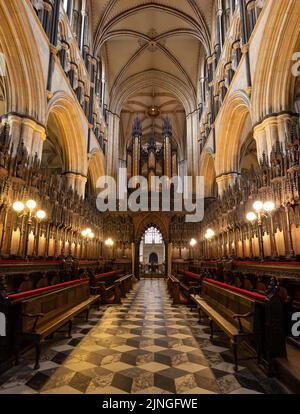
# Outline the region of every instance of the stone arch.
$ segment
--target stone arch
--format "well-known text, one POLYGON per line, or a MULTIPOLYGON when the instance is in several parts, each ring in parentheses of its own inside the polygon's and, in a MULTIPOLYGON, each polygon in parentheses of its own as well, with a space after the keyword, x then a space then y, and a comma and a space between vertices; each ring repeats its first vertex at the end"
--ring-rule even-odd
POLYGON ((168 242, 169 238, 169 223, 166 222, 166 220, 158 215, 157 214, 155 218, 153 218, 153 214, 148 214, 141 219, 139 223, 136 223, 135 228, 135 240, 139 243, 141 240, 143 235, 148 228, 152 226, 156 228, 161 232, 163 239, 165 243, 168 242))
POLYGON ((289 110, 293 111, 293 94, 291 93, 294 89, 296 78, 292 72, 292 67, 294 63, 292 59, 294 52, 298 52, 297 48, 300 38, 300 27, 298 23, 300 19, 300 2, 296 0, 286 0, 278 1, 274 0, 269 2, 269 8, 268 23, 262 36, 263 42, 261 42, 260 49, 257 60, 257 64, 254 76, 252 101, 253 107, 253 121, 255 125, 268 115, 289 110))
POLYGON ((187 115, 192 112, 197 108, 196 101, 196 97, 194 92, 189 92, 190 90, 185 83, 176 77, 167 73, 163 73, 156 70, 150 70, 132 76, 125 81, 119 84, 116 84, 111 92, 112 99, 110 103, 110 110, 114 113, 120 115, 123 104, 128 98, 136 92, 150 85, 159 86, 174 94, 181 102, 187 115))
POLYGON ((199 175, 204 177, 204 194, 205 198, 214 198, 217 196, 216 177, 215 166, 214 159, 212 153, 208 150, 204 151, 203 151, 200 158, 200 162, 199 175))
POLYGON ((218 122, 218 140, 217 144, 215 165, 217 177, 226 174, 240 174, 240 152, 243 144, 252 129, 252 123, 250 109, 250 103, 248 95, 242 91, 236 91, 229 99, 226 103, 219 121, 218 122))
POLYGON ((77 105, 71 97, 62 92, 57 92, 49 102, 47 118, 47 123, 49 126, 49 122, 53 122, 59 130, 59 137, 61 146, 63 151, 65 171, 86 175, 87 173, 87 152, 87 142, 86 138, 87 134, 82 117, 83 116, 77 108, 77 105))
POLYGON ((0 2, 0 52, 2 52, 5 59, 6 77, 6 112, 20 114, 33 118, 41 124, 45 124, 46 118, 46 108, 47 102, 45 90, 45 81, 43 71, 34 36, 25 6, 22 2, 0 2))
POLYGON ((91 154, 91 157, 89 161, 88 168, 88 172, 91 183, 92 188, 96 193, 97 187, 97 181, 100 177, 105 175, 105 161, 103 152, 98 149, 94 149, 91 154))

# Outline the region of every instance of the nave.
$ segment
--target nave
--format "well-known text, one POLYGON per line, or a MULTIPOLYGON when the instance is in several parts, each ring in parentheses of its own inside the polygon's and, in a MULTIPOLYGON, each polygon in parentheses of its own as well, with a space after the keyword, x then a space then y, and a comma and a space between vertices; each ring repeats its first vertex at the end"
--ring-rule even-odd
POLYGON ((101 307, 99 311, 93 311, 88 323, 78 319, 72 338, 68 339, 64 333, 56 333, 54 338, 47 340, 43 347, 39 371, 34 370, 34 352, 29 352, 24 355, 19 366, 11 369, 0 377, 0 394, 124 394, 128 393, 155 394, 231 394, 284 393, 285 391, 276 379, 266 377, 244 349, 239 354, 244 359, 240 363, 238 372, 234 372, 233 357, 226 338, 217 331, 214 340, 210 340, 208 325, 199 324, 198 312, 183 305, 173 305, 164 279, 142 279, 119 305, 101 307))

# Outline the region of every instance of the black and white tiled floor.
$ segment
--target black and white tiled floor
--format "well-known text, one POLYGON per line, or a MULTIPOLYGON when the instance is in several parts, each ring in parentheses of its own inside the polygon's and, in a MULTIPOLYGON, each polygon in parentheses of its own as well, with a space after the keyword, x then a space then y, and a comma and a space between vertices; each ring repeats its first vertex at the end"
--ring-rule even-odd
POLYGON ((39 393, 64 394, 78 393, 106 394, 131 393, 154 394, 166 394, 170 393, 185 394, 189 393, 196 394, 219 393, 226 394, 279 393, 283 392, 276 380, 269 379, 250 361, 251 368, 242 365, 236 374, 233 369, 233 360, 226 338, 219 336, 211 343, 207 326, 199 325, 197 311, 191 312, 186 306, 173 306, 163 279, 140 281, 121 305, 104 307, 100 310, 93 313, 88 323, 84 323, 79 318, 72 339, 68 339, 60 332, 44 343, 41 366, 38 371, 33 371, 34 359, 34 352, 26 354, 20 366, 13 368, 0 377, 0 394, 39 393))

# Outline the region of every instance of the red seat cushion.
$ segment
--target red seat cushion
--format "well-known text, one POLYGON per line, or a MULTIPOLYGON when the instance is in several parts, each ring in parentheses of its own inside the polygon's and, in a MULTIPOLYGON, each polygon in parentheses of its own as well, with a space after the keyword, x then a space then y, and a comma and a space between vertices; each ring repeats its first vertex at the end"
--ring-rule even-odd
POLYGON ((240 293, 253 299, 261 300, 265 300, 266 298, 266 296, 255 292, 253 292, 243 289, 224 283, 211 279, 205 278, 204 280, 209 283, 214 284, 216 285, 235 292, 240 293))
POLYGON ((36 295, 48 292, 58 289, 62 289, 62 288, 74 285, 81 284, 88 281, 90 279, 77 279, 79 280, 75 280, 58 284, 42 288, 32 290, 15 294, 8 295, 7 298, 10 300, 17 300, 24 299, 24 298, 36 295))
POLYGON ((232 262, 237 265, 255 265, 274 266, 300 266, 300 262, 274 262, 268 261, 262 262, 252 261, 248 261, 236 260, 232 262))
POLYGON ((0 264, 26 264, 36 264, 34 263, 43 264, 61 264, 64 262, 61 260, 29 260, 15 260, 11 259, 5 260, 1 259, 3 260, 0 260, 0 264))
POLYGON ((120 270, 116 270, 100 274, 96 275, 96 279, 101 279, 101 278, 115 275, 119 274, 125 271, 118 269, 120 270))
POLYGON ((199 279, 201 279, 201 276, 198 274, 192 273, 192 272, 181 269, 177 271, 179 272, 178 273, 182 274, 186 276, 188 276, 192 278, 199 279))

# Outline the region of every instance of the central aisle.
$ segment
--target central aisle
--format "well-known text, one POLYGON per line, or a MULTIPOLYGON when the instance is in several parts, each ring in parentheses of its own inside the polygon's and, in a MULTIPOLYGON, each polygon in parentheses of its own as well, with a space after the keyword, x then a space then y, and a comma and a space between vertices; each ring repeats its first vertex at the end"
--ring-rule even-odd
POLYGON ((26 355, 23 366, 16 367, 0 378, 0 393, 26 393, 30 392, 51 393, 88 393, 103 394, 126 393, 147 393, 151 394, 174 393, 231 393, 280 392, 276 387, 276 381, 268 379, 259 371, 253 374, 246 368, 241 367, 239 373, 234 373, 232 362, 232 355, 224 338, 217 338, 211 343, 207 326, 198 324, 197 311, 191 312, 186 306, 173 306, 166 289, 165 280, 141 280, 121 305, 108 307, 94 313, 89 323, 77 325, 77 331, 72 340, 65 338, 59 341, 59 333, 44 346, 41 367, 38 372, 32 370, 34 354, 26 355), (32 365, 28 366, 24 363, 29 363, 31 358, 32 365))

